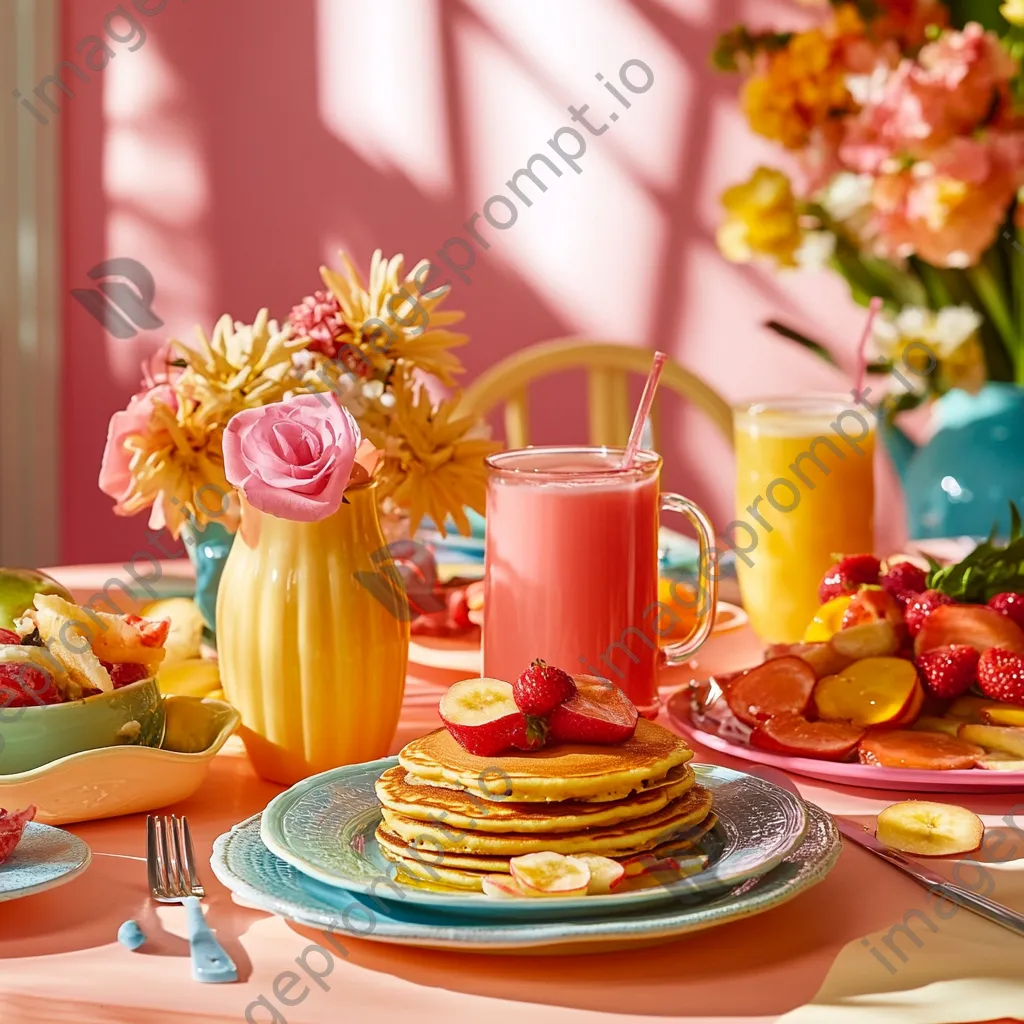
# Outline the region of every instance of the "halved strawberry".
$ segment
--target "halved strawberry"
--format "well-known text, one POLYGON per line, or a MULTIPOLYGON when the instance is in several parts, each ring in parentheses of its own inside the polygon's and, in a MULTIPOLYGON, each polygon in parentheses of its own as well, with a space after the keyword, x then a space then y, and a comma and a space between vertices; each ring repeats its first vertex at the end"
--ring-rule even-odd
POLYGON ((727 703, 735 716, 748 725, 756 726, 764 720, 780 714, 802 714, 807 707, 816 682, 816 674, 810 664, 801 657, 785 656, 767 661, 734 681, 728 688, 726 695, 727 703))
POLYGON ((923 678, 925 689, 933 696, 945 699, 955 698, 968 691, 976 679, 979 657, 978 651, 972 646, 961 644, 940 648, 921 654, 917 660, 918 670, 923 678))
POLYGON ((915 654, 918 658, 924 653, 943 647, 962 644, 971 646, 981 653, 995 646, 1024 656, 1024 631, 1015 622, 996 611, 983 605, 965 604, 948 604, 934 609, 922 625, 916 637, 914 646, 915 654))
POLYGON ((630 738, 635 731, 638 719, 638 711, 623 691, 608 681, 589 676, 576 676, 576 693, 551 711, 549 719, 550 728, 549 737, 552 741, 580 744, 612 745, 630 738))
POLYGON ((864 734, 864 730, 845 722, 825 721, 809 721, 800 715, 786 714, 771 718, 759 724, 751 736, 751 743, 763 749, 784 754, 830 760, 844 760, 851 754, 864 734))
POLYGON ((548 725, 544 719, 527 716, 517 707, 513 698, 511 685, 503 681, 483 678, 466 680, 452 685, 439 702, 439 713, 447 729, 459 744, 469 752, 481 756, 492 756, 511 749, 532 750, 544 745, 548 725))
POLYGON ((979 686, 984 694, 992 699, 1012 704, 1024 705, 1024 659, 1017 653, 997 647, 993 647, 983 653, 977 667, 977 675, 979 686))
POLYGON ((982 748, 943 733, 905 730, 894 730, 868 734, 860 743, 859 758, 861 763, 889 767, 931 770, 949 770, 968 769, 974 767, 976 759, 985 753, 982 748))
POLYGON ((937 607, 954 603, 952 598, 947 594, 933 590, 928 590, 904 602, 904 616, 909 633, 911 637, 916 637, 926 620, 937 607))

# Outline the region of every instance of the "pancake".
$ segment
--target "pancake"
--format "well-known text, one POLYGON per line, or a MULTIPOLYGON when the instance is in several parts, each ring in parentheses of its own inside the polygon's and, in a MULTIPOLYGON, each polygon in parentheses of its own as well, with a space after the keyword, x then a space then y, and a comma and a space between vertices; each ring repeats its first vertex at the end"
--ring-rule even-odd
POLYGON ((468 791, 406 783, 406 770, 399 765, 384 772, 375 784, 376 794, 382 806, 405 817, 427 822, 442 823, 447 827, 493 833, 567 832, 615 824, 653 814, 689 790, 694 784, 694 772, 684 763, 670 770, 663 785, 614 802, 563 801, 556 804, 485 801, 468 791))
POLYGON ((664 728, 641 717, 632 738, 613 746, 558 744, 527 753, 486 758, 468 753, 444 727, 408 743, 399 754, 400 763, 411 775, 430 781, 453 783, 486 799, 520 802, 581 800, 616 801, 647 788, 653 781, 662 779, 672 768, 691 759, 694 754, 682 738, 664 728))
POLYGON ((703 821, 711 809, 711 793, 702 786, 694 785, 690 790, 654 814, 612 826, 573 832, 537 832, 525 834, 504 833, 493 834, 470 830, 450 829, 444 825, 412 819, 385 808, 382 813, 387 828, 416 848, 449 852, 514 856, 534 852, 613 854, 625 850, 644 850, 662 843, 675 833, 703 821))
MULTIPOLYGON (((446 852, 428 848, 418 850, 381 823, 376 830, 375 837, 382 854, 390 860, 397 862, 410 861, 420 867, 444 868, 488 874, 510 873, 509 856, 446 852)), ((712 811, 700 823, 675 835, 661 844, 645 849, 631 849, 619 850, 613 855, 613 859, 622 860, 641 854, 658 858, 690 853, 697 849, 708 831, 716 824, 717 818, 712 811)), ((416 877, 422 876, 417 872, 416 877)))

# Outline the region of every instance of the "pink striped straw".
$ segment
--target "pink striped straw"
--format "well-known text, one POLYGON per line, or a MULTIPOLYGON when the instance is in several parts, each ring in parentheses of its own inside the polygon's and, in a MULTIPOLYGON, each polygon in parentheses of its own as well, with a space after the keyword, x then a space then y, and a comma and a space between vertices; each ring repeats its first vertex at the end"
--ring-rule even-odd
POLYGON ((667 355, 660 351, 655 351, 652 366, 647 379, 634 420, 621 466, 625 469, 631 468, 639 449, 645 423, 650 413, 658 384, 664 365, 667 360, 667 355))
POLYGON ((863 388, 866 369, 866 348, 871 332, 874 321, 882 305, 882 301, 876 296, 870 300, 868 314, 857 349, 857 371, 855 384, 856 386, 855 395, 859 395, 863 388))

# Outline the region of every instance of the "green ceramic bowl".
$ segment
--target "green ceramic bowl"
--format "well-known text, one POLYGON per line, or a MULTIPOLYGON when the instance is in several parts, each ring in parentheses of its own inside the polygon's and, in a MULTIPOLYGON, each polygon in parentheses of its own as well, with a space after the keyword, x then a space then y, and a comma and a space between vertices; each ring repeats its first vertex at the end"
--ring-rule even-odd
POLYGON ((66 703, 37 707, 0 709, 0 776, 32 770, 59 758, 87 750, 118 745, 161 746, 165 728, 165 712, 156 679, 149 678, 112 691, 66 703))

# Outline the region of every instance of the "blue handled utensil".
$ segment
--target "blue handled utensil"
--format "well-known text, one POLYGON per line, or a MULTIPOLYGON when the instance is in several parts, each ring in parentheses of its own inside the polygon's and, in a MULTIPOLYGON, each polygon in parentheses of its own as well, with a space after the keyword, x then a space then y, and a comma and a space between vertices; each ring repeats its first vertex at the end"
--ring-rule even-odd
POLYGON ((206 924, 200 903, 206 892, 198 878, 189 828, 186 817, 148 815, 147 820, 147 862, 150 891, 156 901, 168 903, 180 903, 186 907, 193 979, 207 983, 233 982, 238 980, 237 968, 206 924))

